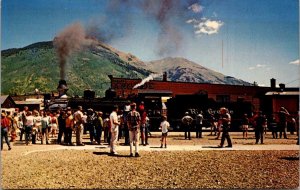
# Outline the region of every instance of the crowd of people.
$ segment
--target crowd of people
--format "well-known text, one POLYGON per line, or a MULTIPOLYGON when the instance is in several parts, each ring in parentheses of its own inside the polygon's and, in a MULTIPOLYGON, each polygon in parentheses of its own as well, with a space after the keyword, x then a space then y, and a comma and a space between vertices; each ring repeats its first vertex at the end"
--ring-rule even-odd
MULTIPOLYGON (((259 142, 264 145, 264 137, 268 128, 272 133, 272 137, 275 139, 284 137, 282 138, 288 139, 287 134, 288 124, 289 126, 291 134, 297 133, 298 139, 297 144, 299 144, 299 113, 296 119, 288 112, 286 108, 283 107, 282 106, 278 112, 278 118, 277 120, 274 113, 269 120, 267 116, 262 113, 264 112, 259 111, 249 117, 248 114, 244 114, 240 121, 240 127, 243 133, 243 138, 246 139, 248 138, 248 130, 251 125, 254 129, 255 133, 255 143, 258 144, 259 142)), ((219 147, 223 147, 225 139, 227 139, 228 147, 232 147, 232 143, 229 134, 230 129, 231 125, 231 116, 228 109, 223 106, 217 113, 217 115, 210 113, 207 118, 210 128, 210 135, 213 135, 213 131, 217 139, 221 138, 221 142, 219 147)), ((196 138, 202 138, 202 130, 204 118, 202 111, 200 111, 194 118, 189 115, 189 112, 185 112, 185 114, 182 120, 185 132, 185 139, 191 140, 191 132, 194 128, 196 132, 196 138)))
POLYGON ((83 139, 83 134, 89 131, 90 144, 97 144, 108 143, 110 147, 110 153, 114 155, 117 154, 116 149, 116 143, 121 138, 125 139, 125 145, 130 145, 130 156, 133 156, 133 146, 135 146, 135 156, 139 158, 138 147, 140 138, 141 140, 141 144, 145 146, 148 145, 148 135, 151 134, 149 130, 149 119, 142 101, 138 107, 134 102, 128 102, 122 110, 118 106, 114 106, 112 113, 104 113, 101 111, 95 111, 89 107, 84 113, 82 106, 78 106, 77 110, 73 110, 69 107, 64 110, 51 111, 37 110, 30 111, 26 105, 23 111, 11 113, 3 111, 1 117, 2 140, 1 147, 1 151, 3 148, 3 138, 11 151, 12 148, 10 142, 14 142, 19 135, 20 141, 23 141, 23 136, 26 144, 37 144, 39 140, 41 144, 50 144, 50 139, 56 139, 55 143, 70 146, 84 146, 83 139), (75 140, 72 139, 73 133, 75 133, 75 140), (8 136, 10 136, 10 141, 8 140, 8 136))
MULTIPOLYGON (((77 110, 73 110, 69 107, 64 110, 51 111, 39 110, 30 111, 26 105, 23 111, 11 113, 2 112, 1 119, 1 143, 1 151, 3 148, 3 138, 8 146, 8 151, 12 148, 10 142, 14 142, 18 135, 21 142, 24 135, 25 144, 36 144, 39 140, 41 144, 50 144, 49 139, 55 139, 57 144, 72 146, 84 146, 83 139, 83 135, 89 130, 90 144, 97 144, 102 145, 102 142, 109 144, 111 155, 117 155, 116 145, 120 138, 124 138, 124 145, 130 145, 130 156, 133 156, 133 151, 136 157, 139 157, 139 145, 141 139, 141 145, 148 146, 148 137, 150 133, 149 129, 150 121, 145 108, 144 102, 140 102, 138 107, 136 103, 128 101, 124 108, 120 108, 116 105, 111 113, 104 113, 101 111, 96 111, 90 108, 84 112, 82 106, 78 106, 77 110), (72 137, 75 132, 75 141, 72 137), (10 141, 7 139, 10 133, 10 141)), ((256 144, 260 143, 263 144, 267 126, 271 129, 273 138, 278 138, 279 131, 279 138, 287 138, 287 126, 289 121, 292 125, 291 133, 295 132, 299 135, 296 119, 291 117, 288 111, 283 107, 281 107, 278 114, 279 123, 275 121, 275 116, 269 122, 264 114, 260 111, 251 117, 246 114, 241 119, 241 128, 243 132, 243 138, 248 139, 248 130, 250 125, 254 126, 255 134, 256 144)), ((211 136, 214 131, 217 139, 221 136, 221 141, 219 147, 223 147, 226 139, 227 141, 227 147, 233 147, 229 133, 231 124, 231 116, 227 108, 223 107, 219 110, 217 117, 210 113, 209 118, 204 118, 202 110, 193 117, 187 111, 181 121, 183 126, 185 139, 191 140, 191 132, 194 128, 196 132, 196 138, 202 138, 202 131, 204 120, 207 119, 211 128, 211 136)), ((162 131, 161 140, 161 148, 167 148, 167 140, 168 132, 171 128, 166 116, 162 116, 161 122, 158 128, 162 131)))

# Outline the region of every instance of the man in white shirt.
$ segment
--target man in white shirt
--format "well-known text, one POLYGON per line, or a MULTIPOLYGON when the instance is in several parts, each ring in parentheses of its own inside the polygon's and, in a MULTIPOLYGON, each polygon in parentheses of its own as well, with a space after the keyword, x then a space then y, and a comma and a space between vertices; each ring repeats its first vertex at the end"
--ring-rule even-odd
POLYGON ((115 105, 113 110, 111 114, 110 115, 111 132, 110 147, 110 153, 113 155, 119 154, 116 151, 116 145, 118 137, 119 128, 120 122, 118 119, 118 115, 117 114, 118 110, 118 106, 116 105, 115 105))
POLYGON ((82 143, 83 129, 83 122, 82 118, 83 118, 82 106, 78 106, 78 110, 74 113, 75 124, 76 134, 76 144, 79 146, 84 146, 83 141, 82 143))
POLYGON ((202 138, 202 128, 203 118, 202 111, 200 111, 198 115, 196 117, 196 138, 202 138))

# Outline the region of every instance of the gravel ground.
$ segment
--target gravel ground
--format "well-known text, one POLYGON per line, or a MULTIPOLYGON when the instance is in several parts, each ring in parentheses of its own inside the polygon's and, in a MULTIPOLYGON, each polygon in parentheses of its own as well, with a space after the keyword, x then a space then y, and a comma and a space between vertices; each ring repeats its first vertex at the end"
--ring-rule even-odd
MULTIPOLYGON (((6 151, 6 145, 1 153, 2 161, 2 188, 7 189, 42 189, 46 188, 81 189, 103 188, 108 189, 135 188, 150 189, 173 188, 225 188, 230 189, 234 188, 253 189, 263 188, 274 189, 294 189, 299 187, 299 151, 275 151, 257 150, 253 151, 249 150, 243 151, 217 151, 213 150, 201 151, 141 151, 141 157, 137 158, 128 157, 129 151, 120 151, 118 156, 111 156, 107 154, 107 149, 98 148, 90 150, 53 150, 53 147, 58 147, 61 145, 33 145, 25 146, 21 143, 17 142, 11 151, 6 151), (31 150, 31 154, 24 154, 31 150), (51 152, 45 150, 52 148, 51 152)), ((215 137, 206 135, 204 139, 183 140, 182 136, 170 136, 168 140, 169 145, 175 145, 196 144, 200 143, 217 145, 220 141, 212 139, 215 137)), ((294 144, 296 136, 293 136, 289 139, 272 139, 267 137, 265 143, 294 144)), ((232 134, 233 144, 253 143, 254 139, 241 139, 241 136, 232 134)), ((150 138, 150 144, 159 145, 159 138, 150 138)))

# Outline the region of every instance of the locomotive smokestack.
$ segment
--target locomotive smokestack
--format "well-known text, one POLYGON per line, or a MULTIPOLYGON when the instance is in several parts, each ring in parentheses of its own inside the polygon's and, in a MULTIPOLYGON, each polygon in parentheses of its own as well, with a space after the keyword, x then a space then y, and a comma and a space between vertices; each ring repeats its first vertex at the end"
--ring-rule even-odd
POLYGON ((274 90, 276 87, 276 79, 273 78, 271 79, 270 80, 272 90, 274 90))
POLYGON ((167 72, 164 72, 163 75, 163 81, 166 82, 167 80, 167 72))
POLYGON ((67 90, 68 92, 68 87, 66 81, 62 79, 61 81, 60 79, 57 89, 59 93, 59 97, 64 96, 62 95, 66 95, 67 90))

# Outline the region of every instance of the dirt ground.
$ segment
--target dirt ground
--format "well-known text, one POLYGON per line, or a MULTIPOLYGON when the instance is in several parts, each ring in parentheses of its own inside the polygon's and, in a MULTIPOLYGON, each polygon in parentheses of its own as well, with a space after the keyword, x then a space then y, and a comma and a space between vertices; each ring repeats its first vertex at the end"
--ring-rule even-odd
MULTIPOLYGON (((299 150, 229 150, 222 151, 216 150, 172 151, 168 148, 163 151, 154 148, 150 151, 140 150, 141 157, 129 157, 129 147, 120 149, 118 156, 109 155, 107 145, 88 145, 74 149, 65 148, 60 150, 61 145, 40 145, 40 144, 25 146, 23 142, 16 142, 10 152, 5 143, 4 149, 1 153, 2 173, 2 179, 1 188, 6 189, 42 189, 46 188, 65 189, 133 189, 137 188, 146 189, 179 188, 200 189, 205 188, 218 189, 223 188, 230 189, 234 188, 245 189, 294 189, 299 187, 299 150)), ((168 146, 213 145, 218 145, 221 140, 214 140, 215 136, 211 136, 206 132, 203 139, 184 140, 183 133, 171 133, 168 138, 168 146)), ((250 132, 249 139, 243 139, 240 133, 231 133, 233 145, 260 146, 255 144, 254 134, 250 132)), ((289 135, 289 139, 274 139, 268 133, 265 140, 265 145, 294 145, 296 141, 296 135, 289 135)), ((159 133, 154 133, 149 140, 150 146, 159 147, 160 143, 159 133)), ((121 138, 119 147, 125 147, 121 144, 125 140, 121 138)), ((88 135, 83 139, 88 143, 88 135)))

